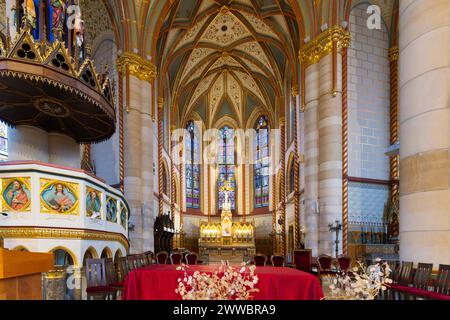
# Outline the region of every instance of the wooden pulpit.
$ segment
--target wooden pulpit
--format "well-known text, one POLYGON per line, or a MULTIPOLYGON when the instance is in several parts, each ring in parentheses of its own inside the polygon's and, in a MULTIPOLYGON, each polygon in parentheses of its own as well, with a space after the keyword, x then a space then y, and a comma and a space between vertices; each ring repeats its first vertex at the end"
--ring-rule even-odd
POLYGON ((42 300, 41 274, 53 269, 53 254, 11 251, 0 248, 0 300, 42 300))

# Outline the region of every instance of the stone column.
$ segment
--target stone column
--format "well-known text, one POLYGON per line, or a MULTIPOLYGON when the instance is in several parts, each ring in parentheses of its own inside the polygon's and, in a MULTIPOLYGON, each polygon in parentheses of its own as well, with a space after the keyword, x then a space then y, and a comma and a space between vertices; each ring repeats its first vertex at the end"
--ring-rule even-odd
POLYGON ((73 168, 80 168, 81 164, 81 154, 80 145, 76 141, 69 137, 65 135, 57 133, 48 133, 48 143, 49 161, 50 163, 73 168))
POLYGON ((294 249, 299 249, 300 245, 300 187, 299 164, 299 145, 298 128, 298 124, 299 92, 298 87, 292 87, 292 94, 294 101, 294 167, 294 173, 295 179, 294 183, 295 187, 294 198, 294 249))
POLYGON ((153 151, 151 139, 152 135, 152 92, 150 83, 156 78, 156 67, 149 61, 133 53, 125 52, 118 58, 117 68, 121 76, 120 80, 119 97, 120 107, 119 117, 123 124, 123 133, 121 128, 121 141, 120 146, 124 150, 120 150, 121 156, 121 175, 123 174, 124 191, 130 208, 130 223, 134 225, 134 230, 129 233, 131 246, 130 251, 134 253, 140 253, 153 248, 152 210, 154 197, 151 182, 153 178, 153 151))
POLYGON ((450 264, 450 191, 449 187, 450 173, 449 151, 450 139, 450 107, 449 102, 450 46, 449 38, 450 32, 450 22, 449 18, 450 6, 449 0, 417 1, 400 1, 399 42, 400 132, 400 252, 400 260, 433 263, 436 269, 440 263, 450 264))
POLYGON ((164 99, 159 97, 158 104, 157 126, 158 128, 158 177, 159 185, 158 183, 159 205, 159 214, 161 217, 164 213, 163 191, 163 133, 164 135, 163 128, 163 123, 164 99))
POLYGON ((287 251, 286 230, 286 121, 283 115, 279 121, 280 125, 281 137, 281 173, 280 184, 279 188, 281 188, 280 196, 281 206, 281 214, 283 223, 281 231, 282 233, 280 249, 281 251, 280 253, 286 256, 287 251))
POLYGON ((143 228, 142 232, 144 251, 154 251, 154 238, 153 234, 155 217, 154 198, 154 190, 153 161, 153 151, 154 141, 153 137, 154 133, 154 124, 152 120, 152 106, 153 102, 152 95, 152 87, 150 82, 145 81, 141 81, 141 95, 142 99, 141 103, 142 109, 141 116, 141 128, 140 132, 141 138, 141 170, 142 192, 142 203, 143 201, 142 212, 143 216, 142 218, 143 228))
POLYGON ((28 126, 18 126, 14 129, 9 129, 8 135, 9 137, 8 145, 9 161, 39 161, 47 163, 49 162, 49 156, 48 133, 41 129, 28 126))
POLYGON ((134 230, 130 232, 131 252, 136 253, 143 252, 144 245, 143 232, 143 214, 142 191, 143 189, 142 180, 141 133, 141 114, 140 110, 141 100, 141 84, 139 79, 131 75, 127 75, 124 86, 128 89, 126 93, 126 112, 124 116, 124 176, 124 185, 125 193, 130 209, 130 221, 134 226, 134 230))
POLYGON ((319 70, 317 64, 313 64, 306 69, 304 82, 306 87, 305 94, 305 111, 304 115, 305 119, 305 191, 305 245, 307 249, 311 249, 314 256, 318 256, 319 238, 318 191, 319 184, 318 177, 318 157, 319 141, 318 122, 319 70))
POLYGON ((319 253, 323 254, 334 255, 335 249, 334 243, 335 239, 335 234, 329 231, 329 225, 337 221, 342 221, 342 110, 342 99, 341 72, 341 60, 340 56, 338 57, 337 70, 337 87, 333 88, 333 59, 331 53, 320 60, 319 65, 320 70, 319 105, 319 198, 320 209, 319 228, 320 233, 319 240, 319 253))

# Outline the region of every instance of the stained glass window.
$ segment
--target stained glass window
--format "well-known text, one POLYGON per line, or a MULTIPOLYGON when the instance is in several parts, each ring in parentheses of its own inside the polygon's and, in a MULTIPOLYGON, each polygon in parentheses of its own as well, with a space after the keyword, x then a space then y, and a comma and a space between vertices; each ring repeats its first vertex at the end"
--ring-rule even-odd
POLYGON ((200 154, 199 135, 199 131, 196 125, 193 121, 190 121, 187 126, 185 141, 186 171, 186 204, 187 208, 200 209, 200 154))
POLYGON ((219 209, 221 211, 224 200, 224 193, 220 192, 221 187, 224 185, 225 181, 228 181, 229 185, 233 187, 234 191, 231 193, 229 195, 232 210, 236 209, 235 208, 235 196, 236 192, 235 173, 235 155, 234 130, 228 126, 224 126, 220 131, 220 135, 218 145, 218 170, 219 168, 218 187, 219 192, 218 195, 218 201, 219 209))
POLYGON ((256 136, 254 148, 255 148, 255 157, 256 163, 254 166, 254 188, 255 208, 269 207, 269 167, 270 163, 269 158, 269 131, 268 120, 266 116, 262 116, 258 121, 256 125, 256 136))
POLYGON ((0 122, 0 162, 9 160, 8 159, 8 132, 7 125, 2 122, 0 122))

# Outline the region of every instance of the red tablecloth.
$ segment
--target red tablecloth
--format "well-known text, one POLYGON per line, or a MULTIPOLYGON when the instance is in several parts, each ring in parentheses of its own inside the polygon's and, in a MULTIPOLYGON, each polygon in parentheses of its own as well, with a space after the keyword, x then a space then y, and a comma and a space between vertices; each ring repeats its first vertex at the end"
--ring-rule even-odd
MULTIPOLYGON (((256 273, 260 279, 257 287, 260 291, 254 295, 255 300, 319 300, 323 298, 323 292, 318 280, 316 277, 307 273, 288 268, 258 267, 256 273)), ((177 280, 184 274, 183 271, 175 270, 177 266, 171 265, 153 265, 146 268, 132 271, 127 277, 122 295, 124 300, 181 300, 181 296, 174 291, 178 285, 177 280)), ((190 266, 187 273, 192 274, 196 271, 212 273, 217 270, 217 266, 190 266)))

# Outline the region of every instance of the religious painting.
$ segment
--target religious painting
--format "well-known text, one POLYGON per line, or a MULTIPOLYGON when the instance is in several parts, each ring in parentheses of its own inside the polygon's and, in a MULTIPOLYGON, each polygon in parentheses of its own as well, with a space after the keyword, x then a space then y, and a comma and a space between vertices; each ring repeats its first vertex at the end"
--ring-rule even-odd
POLYGON ((5 211, 25 212, 31 210, 31 197, 30 178, 13 178, 9 179, 2 179, 2 193, 3 207, 5 211))
POLYGON ((86 216, 90 217, 94 217, 97 219, 101 219, 101 209, 102 205, 101 196, 101 192, 92 188, 88 187, 87 186, 86 193, 86 216))
POLYGON ((114 199, 109 197, 107 200, 107 208, 106 217, 108 222, 118 223, 117 222, 118 214, 117 201, 114 199))
POLYGON ((78 192, 79 188, 78 184, 70 183, 66 182, 43 179, 41 179, 41 211, 44 213, 55 214, 78 215, 78 192))
POLYGON ((121 208, 120 221, 123 228, 126 229, 127 227, 127 225, 128 211, 126 207, 122 202, 121 208))

